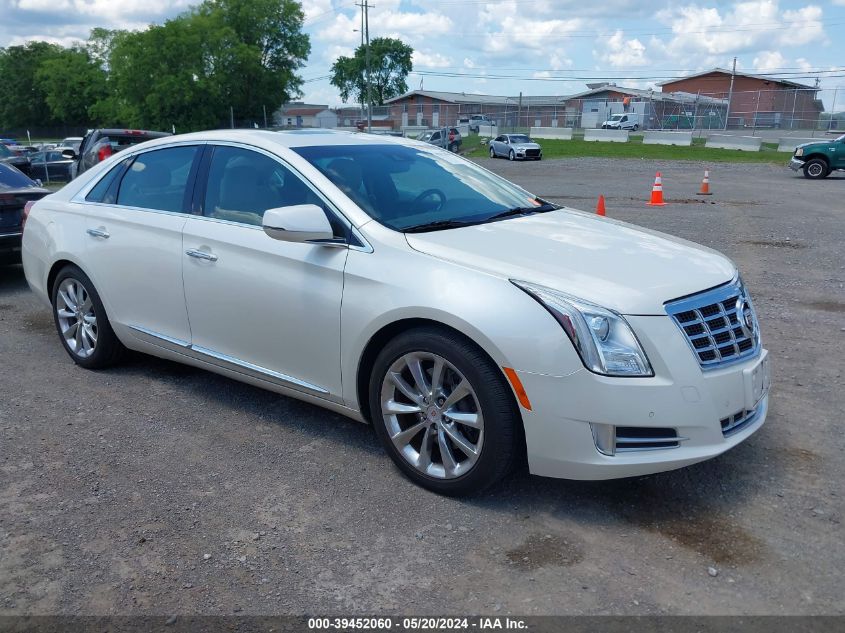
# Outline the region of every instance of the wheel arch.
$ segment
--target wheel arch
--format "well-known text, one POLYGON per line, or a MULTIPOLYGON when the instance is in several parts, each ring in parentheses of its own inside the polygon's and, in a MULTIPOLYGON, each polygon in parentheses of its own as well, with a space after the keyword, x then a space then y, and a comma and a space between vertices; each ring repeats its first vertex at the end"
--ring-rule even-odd
MULTIPOLYGON (((502 376, 506 377, 501 367, 485 347, 469 336, 455 327, 434 319, 421 317, 410 317, 396 320, 384 325, 372 335, 365 345, 358 362, 355 380, 356 395, 362 418, 371 423, 368 392, 370 378, 375 361, 379 353, 388 342, 397 336, 410 330, 425 327, 435 328, 459 337, 463 339, 475 347, 502 371, 502 376)), ((510 398, 521 419, 521 411, 512 388, 506 379, 509 388, 510 398)))
POLYGON ((823 161, 828 167, 830 170, 830 160, 825 154, 816 152, 818 153, 813 153, 807 156, 803 157, 805 162, 805 163, 811 160, 815 159, 819 159, 823 161))

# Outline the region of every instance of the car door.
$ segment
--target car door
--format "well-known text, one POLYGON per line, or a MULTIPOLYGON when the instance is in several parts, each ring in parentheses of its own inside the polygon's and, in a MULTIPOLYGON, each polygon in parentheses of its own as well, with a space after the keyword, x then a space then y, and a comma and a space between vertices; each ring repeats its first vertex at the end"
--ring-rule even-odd
POLYGON ((182 145, 149 151, 127 158, 107 173, 86 197, 89 213, 87 217, 85 263, 87 271, 103 300, 112 322, 129 328, 131 334, 152 342, 168 341, 187 346, 190 338, 182 281, 182 231, 190 205, 193 181, 201 146, 182 145))
POLYGON ((314 202, 326 211, 341 242, 347 230, 325 201, 293 170, 276 157, 253 148, 223 144, 208 147, 204 183, 198 183, 195 202, 203 214, 190 217, 184 227, 183 275, 193 351, 210 363, 289 388, 339 401, 341 397, 340 356, 340 310, 343 287, 343 273, 348 251, 344 242, 341 247, 279 241, 265 234, 260 224, 266 209, 314 202))
POLYGON ((502 136, 497 136, 491 143, 494 152, 497 156, 501 155, 501 145, 503 138, 502 136))
POLYGON ((845 169, 845 139, 835 142, 830 145, 831 150, 829 154, 831 158, 831 166, 836 169, 845 169))
POLYGON ((429 143, 434 144, 432 145, 442 146, 442 136, 440 131, 434 131, 429 139, 429 143))

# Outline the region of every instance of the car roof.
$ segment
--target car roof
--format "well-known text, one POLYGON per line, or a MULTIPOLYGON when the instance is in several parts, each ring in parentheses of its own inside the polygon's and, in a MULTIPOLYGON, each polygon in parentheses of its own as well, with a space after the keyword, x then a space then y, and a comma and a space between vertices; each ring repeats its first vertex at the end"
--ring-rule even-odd
POLYGON ((267 147, 274 146, 291 149, 299 147, 351 145, 383 145, 387 144, 418 145, 415 140, 400 137, 314 128, 309 129, 282 131, 227 129, 206 131, 170 136, 145 143, 144 147, 151 147, 179 142, 215 142, 237 142, 267 147))

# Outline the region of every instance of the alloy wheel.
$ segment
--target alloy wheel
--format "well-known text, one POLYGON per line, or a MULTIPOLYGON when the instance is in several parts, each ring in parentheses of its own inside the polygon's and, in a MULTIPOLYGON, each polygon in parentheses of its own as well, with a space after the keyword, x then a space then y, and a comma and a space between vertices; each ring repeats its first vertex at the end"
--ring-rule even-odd
POLYGON ((452 479, 464 475, 472 469, 481 454, 484 437, 484 422, 477 395, 471 384, 455 366, 439 355, 429 352, 418 351, 404 354, 391 365, 383 380, 380 395, 382 412, 388 436, 403 459, 421 473, 437 479, 452 479))
POLYGON ((69 277, 62 280, 56 295, 56 314, 61 334, 68 348, 72 353, 81 358, 88 358, 93 354, 96 348, 98 335, 97 320, 91 295, 82 283, 76 279, 69 277))
POLYGON ((808 166, 807 170, 810 176, 814 177, 818 177, 822 175, 823 171, 823 167, 820 163, 816 162, 808 166))

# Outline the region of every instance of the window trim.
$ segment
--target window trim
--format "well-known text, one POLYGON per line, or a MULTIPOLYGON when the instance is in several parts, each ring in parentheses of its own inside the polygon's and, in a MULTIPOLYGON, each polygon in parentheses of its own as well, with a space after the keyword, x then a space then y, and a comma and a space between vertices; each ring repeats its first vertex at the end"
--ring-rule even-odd
POLYGON ((186 216, 191 214, 191 201, 193 197, 194 184, 199 162, 205 151, 205 147, 194 143, 187 143, 182 145, 151 148, 147 151, 137 153, 127 162, 123 172, 117 180, 117 187, 114 206, 125 208, 140 209, 186 216), (182 148, 183 147, 192 147, 196 150, 187 176, 181 204, 181 210, 175 211, 164 209, 159 209, 123 204, 119 202, 120 191, 124 180, 134 163, 142 156, 156 152, 182 148))
MULTIPOLYGON (((111 167, 86 183, 71 197, 69 201, 75 203, 116 207, 161 213, 184 215, 190 215, 190 212, 174 212, 123 205, 112 203, 95 202, 86 200, 87 196, 111 170, 111 167)), ((129 164, 138 156, 151 151, 187 146, 195 146, 201 150, 210 142, 206 140, 183 140, 149 148, 143 148, 139 149, 129 148, 114 155, 116 167, 121 161, 130 159, 129 164)), ((78 177, 83 179, 89 172, 106 163, 101 163, 85 172, 78 177)), ((123 174, 120 178, 122 181, 123 174)))
POLYGON ((261 147, 233 141, 207 141, 203 156, 202 172, 198 176, 195 183, 191 208, 196 210, 191 214, 196 219, 221 223, 258 230, 263 230, 260 225, 249 224, 205 216, 203 207, 206 188, 210 171, 211 158, 216 147, 233 147, 262 154, 289 170, 297 177, 318 197, 322 200, 330 212, 334 214, 346 229, 346 236, 338 239, 345 240, 342 245, 351 249, 373 252, 373 248, 345 215, 308 179, 295 167, 281 157, 261 147))

